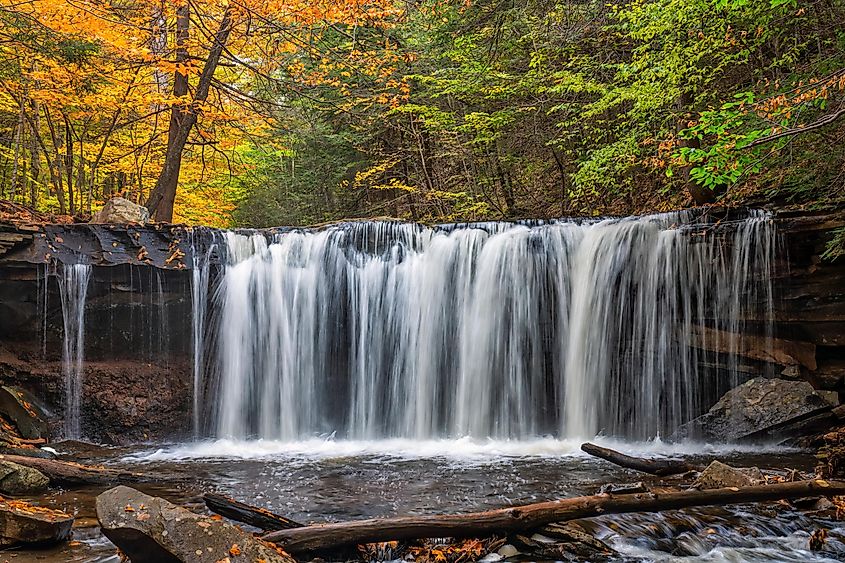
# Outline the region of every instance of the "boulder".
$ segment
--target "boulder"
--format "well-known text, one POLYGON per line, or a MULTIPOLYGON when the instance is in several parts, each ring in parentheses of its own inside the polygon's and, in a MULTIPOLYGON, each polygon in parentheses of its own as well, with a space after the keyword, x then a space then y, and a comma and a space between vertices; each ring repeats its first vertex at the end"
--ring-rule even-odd
POLYGON ((22 501, 0 500, 0 546, 7 546, 19 544, 50 544, 65 540, 69 538, 74 520, 72 516, 62 512, 41 507, 33 506, 22 501))
POLYGON ((36 469, 17 464, 9 461, 0 460, 0 493, 5 495, 18 496, 34 495, 45 491, 49 484, 49 479, 42 473, 36 469))
POLYGON ((118 486, 99 495, 96 500, 97 516, 104 534, 134 563, 174 562, 213 563, 228 561, 232 563, 262 561, 266 563, 294 563, 293 559, 277 546, 260 540, 217 517, 199 515, 177 506, 161 498, 150 496, 126 486, 118 486))
POLYGON ((731 442, 762 437, 769 438, 778 436, 777 430, 799 420, 808 419, 831 410, 831 404, 808 383, 775 379, 755 378, 729 391, 705 414, 679 427, 669 439, 676 441, 688 439, 718 442, 731 442))
POLYGON ((730 487, 741 487, 758 485, 764 482, 764 477, 761 471, 757 467, 745 468, 735 468, 718 461, 714 461, 702 471, 693 486, 703 490, 730 487))
POLYGON ((146 208, 121 197, 114 197, 107 201, 101 210, 94 215, 90 222, 95 223, 130 224, 145 224, 149 222, 149 212, 146 208))
POLYGON ((35 403, 32 397, 26 392, 16 387, 8 386, 0 386, 0 414, 14 424, 22 438, 30 440, 44 439, 48 438, 48 426, 45 420, 45 415, 35 403))

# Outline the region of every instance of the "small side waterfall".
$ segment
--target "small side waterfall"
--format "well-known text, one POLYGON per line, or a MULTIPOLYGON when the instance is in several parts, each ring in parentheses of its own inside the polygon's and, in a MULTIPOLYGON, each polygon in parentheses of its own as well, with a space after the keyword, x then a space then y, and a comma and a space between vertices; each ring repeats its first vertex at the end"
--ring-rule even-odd
MULTIPOLYGON (((767 215, 753 211, 747 219, 713 225, 696 219, 692 211, 646 217, 584 222, 487 223, 426 228, 415 224, 368 222, 337 225, 318 231, 292 231, 275 235, 226 233, 223 246, 229 259, 211 303, 217 320, 209 326, 208 375, 196 368, 197 387, 214 406, 209 426, 218 437, 296 440, 330 433, 353 439, 487 437, 519 439, 545 435, 587 439, 599 432, 636 440, 661 435, 701 412, 740 378, 734 353, 721 358, 726 376, 710 380, 700 375, 701 348, 689 342, 710 330, 741 334, 747 318, 766 323, 765 303, 771 303, 770 272, 776 234, 767 215), (200 374, 210 378, 199 386, 200 374)), ((207 272, 194 272, 197 290, 207 286, 207 272)))
POLYGON ((83 375, 85 331, 84 329, 85 305, 91 271, 91 266, 87 264, 63 264, 59 273, 58 278, 62 307, 64 333, 62 355, 62 366, 64 378, 65 403, 64 436, 68 439, 77 439, 81 437, 80 410, 83 375))
POLYGON ((206 307, 208 298, 209 282, 210 258, 215 249, 215 244, 210 244, 206 249, 195 244, 192 231, 191 235, 192 259, 191 293, 192 299, 192 327, 193 401, 192 410, 194 435, 199 436, 201 422, 200 418, 203 401, 203 369, 205 357, 204 352, 206 317, 206 307))

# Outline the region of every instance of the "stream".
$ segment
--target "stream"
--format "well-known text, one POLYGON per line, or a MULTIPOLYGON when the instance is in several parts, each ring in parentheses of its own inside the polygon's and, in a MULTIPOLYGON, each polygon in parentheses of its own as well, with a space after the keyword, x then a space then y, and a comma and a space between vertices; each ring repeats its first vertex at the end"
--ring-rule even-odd
MULTIPOLYGON (((616 467, 578 452, 579 443, 552 439, 477 442, 467 439, 447 441, 382 440, 378 441, 344 441, 323 438, 296 442, 222 440, 151 447, 82 449, 75 443, 60 444, 57 449, 87 463, 104 463, 160 476, 162 483, 137 487, 193 510, 203 512, 202 493, 211 489, 304 522, 335 521, 406 514, 423 514, 471 511, 594 493, 605 483, 659 483, 659 479, 616 467)), ((845 526, 774 504, 670 511, 659 514, 612 515, 578 522, 621 554, 603 561, 795 561, 837 561, 845 559, 845 526), (825 552, 811 552, 808 548, 809 533, 822 526, 829 531, 825 552)), ((98 532, 93 501, 104 487, 54 493, 35 502, 74 513, 77 517, 73 543, 42 551, 8 551, 13 561, 44 561, 119 562, 114 546, 98 532)), ((788 449, 751 447, 729 448, 655 442, 632 444, 603 440, 597 442, 635 455, 679 455, 702 465, 715 458, 737 466, 811 471, 813 458, 808 453, 788 449)))

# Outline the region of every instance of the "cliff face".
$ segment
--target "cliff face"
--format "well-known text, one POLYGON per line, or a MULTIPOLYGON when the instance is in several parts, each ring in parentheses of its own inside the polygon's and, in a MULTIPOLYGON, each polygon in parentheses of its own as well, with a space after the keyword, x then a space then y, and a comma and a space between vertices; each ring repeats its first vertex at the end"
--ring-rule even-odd
MULTIPOLYGON (((206 253, 215 235, 212 231, 165 225, 142 227, 107 225, 46 225, 20 226, 0 225, 0 380, 31 390, 58 424, 62 409, 63 380, 61 360, 64 328, 60 293, 56 273, 57 263, 85 261, 93 266, 85 312, 85 362, 82 407, 83 436, 106 442, 119 443, 184 437, 190 433, 192 401, 191 281, 194 251, 206 253)), ((808 380, 817 389, 833 390, 845 395, 845 261, 826 263, 819 258, 833 230, 845 225, 845 212, 822 215, 783 215, 776 218, 781 238, 774 280, 774 346, 769 348, 759 334, 713 334, 713 329, 702 325, 701 342, 688 342, 693 346, 706 346, 711 353, 700 369, 720 372, 725 364, 719 358, 724 351, 739 348, 745 357, 741 367, 750 375, 808 380)), ((223 257, 211 253, 212 273, 223 257)))
POLYGON ((0 377, 4 383, 12 383, 31 390, 57 424, 62 411, 63 392, 62 353, 64 327, 61 297, 56 274, 57 264, 83 261, 93 266, 85 309, 85 361, 82 406, 83 435, 109 444, 174 437, 190 432, 191 388, 191 311, 190 272, 193 231, 177 226, 134 227, 130 226, 71 224, 67 225, 0 226, 0 377))

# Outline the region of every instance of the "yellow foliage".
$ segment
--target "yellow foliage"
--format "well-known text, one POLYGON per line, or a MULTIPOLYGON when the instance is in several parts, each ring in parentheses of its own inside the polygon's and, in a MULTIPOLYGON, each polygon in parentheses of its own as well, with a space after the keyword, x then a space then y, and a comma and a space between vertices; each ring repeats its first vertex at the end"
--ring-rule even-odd
MULTIPOLYGON (((35 129, 40 165, 40 206, 53 211, 70 186, 76 201, 76 211, 94 210, 113 194, 143 202, 153 188, 165 158, 171 112, 197 112, 199 118, 183 155, 174 221, 229 226, 233 207, 225 178, 245 172, 245 165, 238 156, 238 147, 267 140, 275 125, 270 108, 253 99, 259 83, 285 68, 290 77, 306 86, 338 82, 334 74, 349 78, 357 65, 366 64, 373 74, 390 74, 391 57, 372 61, 367 52, 338 64, 329 62, 312 72, 292 56, 309 42, 295 35, 320 34, 320 26, 337 24, 378 26, 398 9, 387 0, 238 0, 199 0, 191 3, 191 21, 183 48, 191 55, 182 61, 176 57, 176 12, 185 0, 170 3, 153 0, 133 0, 116 4, 82 0, 0 0, 1 27, 18 23, 30 33, 5 33, 0 48, 4 77, 0 93, 0 113, 35 129), (214 30, 227 10, 233 15, 234 26, 208 99, 191 105, 210 45, 208 28, 214 30), (172 89, 176 75, 188 77, 189 96, 174 96, 172 89), (67 139, 71 140, 72 165, 81 171, 64 172, 67 139)), ((389 101, 383 93, 379 103, 389 101)), ((29 158, 25 153, 12 158, 29 158)))

